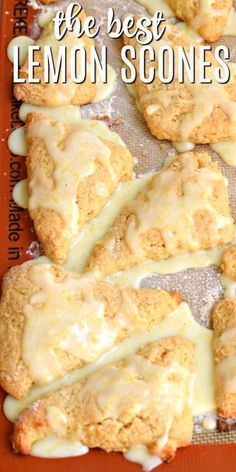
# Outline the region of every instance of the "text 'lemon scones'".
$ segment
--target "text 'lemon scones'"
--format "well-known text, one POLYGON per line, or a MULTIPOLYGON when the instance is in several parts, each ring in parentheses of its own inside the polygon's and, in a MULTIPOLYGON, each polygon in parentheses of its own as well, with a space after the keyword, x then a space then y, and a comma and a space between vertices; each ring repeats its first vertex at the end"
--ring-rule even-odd
POLYGON ((166 317, 176 309, 181 300, 179 294, 158 290, 121 288, 105 282, 86 278, 75 273, 70 273, 59 267, 45 264, 34 264, 30 262, 14 268, 9 271, 4 278, 0 311, 0 342, 1 346, 0 369, 0 381, 3 388, 17 398, 24 397, 33 385, 42 385, 48 383, 72 369, 97 360, 101 355, 110 350, 122 339, 132 334, 150 330, 162 319, 166 317))
POLYGON ((185 21, 209 42, 217 40, 223 33, 228 20, 231 8, 233 4, 233 0, 166 0, 168 4, 173 10, 177 16, 185 21))
POLYGON ((221 173, 217 163, 213 162, 207 153, 185 153, 177 157, 169 167, 156 175, 142 192, 132 201, 127 205, 102 241, 96 245, 89 266, 105 273, 111 273, 119 271, 147 260, 159 260, 174 256, 182 255, 192 251, 220 246, 231 241, 233 237, 233 221, 230 214, 226 180, 221 173))
MULTIPOLYGON (((70 64, 70 54, 73 47, 81 45, 85 48, 89 67, 90 60, 91 48, 94 44, 93 40, 84 34, 81 38, 77 38, 74 31, 68 31, 60 41, 55 38, 53 19, 44 28, 39 38, 34 44, 41 47, 40 51, 35 52, 33 59, 41 65, 34 68, 34 78, 40 79, 40 83, 26 83, 15 84, 14 89, 14 93, 17 99, 31 104, 48 106, 53 107, 57 107, 70 104, 79 105, 90 103, 94 98, 96 94, 96 84, 92 83, 88 73, 84 83, 79 84, 73 83, 68 72, 66 79, 66 83, 62 83, 59 79, 58 83, 44 83, 44 71, 43 46, 50 46, 52 51, 55 62, 57 58, 60 46, 65 46, 67 53, 67 63, 70 64)), ((28 79, 28 58, 20 69, 20 78, 28 79)), ((77 53, 77 70, 81 69, 81 59, 77 53)), ((86 16, 82 10, 78 17, 84 23, 86 16)))
MULTIPOLYGON (((158 55, 161 47, 168 45, 173 48, 175 55, 175 73, 174 80, 168 84, 162 83, 157 73, 154 81, 149 84, 142 82, 138 74, 135 85, 141 104, 145 119, 152 134, 160 140, 165 139, 172 141, 197 143, 202 144, 236 140, 236 79, 234 75, 226 85, 217 83, 214 74, 214 67, 208 69, 207 73, 212 81, 210 84, 200 83, 199 74, 199 44, 193 41, 189 36, 167 22, 165 34, 160 41, 154 41, 150 44, 156 52, 156 62, 147 61, 147 76, 149 68, 153 68, 156 63, 158 69, 158 55), (178 65, 179 57, 178 46, 183 46, 188 56, 190 47, 195 46, 196 58, 196 83, 191 83, 187 72, 184 77, 184 83, 180 83, 178 73, 178 65)), ((140 46, 135 40, 124 37, 125 43, 134 46, 137 52, 137 59, 133 61, 137 67, 139 60, 139 50, 140 46)), ((206 60, 216 66, 216 60, 211 53, 206 53, 206 60)))
POLYGON ((180 337, 171 337, 148 345, 136 353, 114 365, 109 365, 92 374, 86 379, 48 395, 39 400, 21 414, 15 424, 13 436, 13 445, 15 450, 24 454, 29 454, 35 442, 52 433, 63 438, 77 440, 91 448, 99 447, 107 451, 120 451, 125 453, 137 445, 145 445, 151 453, 157 455, 163 460, 169 461, 174 457, 176 449, 187 445, 191 442, 192 434, 192 422, 191 403, 194 375, 194 348, 191 342, 180 337))
POLYGON ((221 301, 215 308, 212 315, 213 322, 214 338, 213 346, 214 350, 214 358, 216 365, 216 397, 217 411, 219 416, 225 418, 231 418, 236 417, 236 299, 229 299, 229 298, 221 301))
POLYGON ((81 120, 81 124, 75 127, 66 125, 59 121, 55 121, 36 113, 28 114, 25 130, 28 148, 27 161, 26 159, 29 189, 29 213, 34 222, 36 232, 47 256, 56 262, 61 263, 65 262, 72 238, 77 236, 84 224, 96 216, 108 200, 120 181, 129 180, 132 176, 134 162, 131 155, 118 135, 109 131, 105 125, 97 129, 95 121, 81 120))

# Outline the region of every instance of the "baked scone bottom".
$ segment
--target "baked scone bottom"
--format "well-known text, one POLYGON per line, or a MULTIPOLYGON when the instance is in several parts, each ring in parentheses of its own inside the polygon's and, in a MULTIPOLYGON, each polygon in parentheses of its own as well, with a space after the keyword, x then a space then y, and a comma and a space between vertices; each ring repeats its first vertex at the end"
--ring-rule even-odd
POLYGON ((94 373, 84 380, 42 398, 22 413, 16 421, 12 438, 14 450, 24 454, 29 454, 35 442, 50 434, 55 434, 61 437, 78 441, 91 448, 98 447, 108 451, 116 451, 127 452, 133 445, 142 444, 148 447, 149 451, 153 454, 159 455, 162 460, 168 461, 174 458, 176 449, 187 445, 191 442, 192 432, 192 415, 190 407, 194 374, 194 348, 192 343, 180 337, 171 337, 148 345, 139 351, 114 365, 109 365, 94 373))
POLYGON ((121 340, 135 334, 141 334, 150 331, 175 310, 182 300, 178 293, 152 289, 132 289, 119 287, 109 283, 86 278, 75 273, 69 272, 58 266, 28 262, 9 271, 4 278, 0 308, 0 342, 1 346, 0 367, 0 382, 2 387, 16 398, 24 398, 33 386, 46 384, 74 369, 96 361, 104 354, 111 351, 121 340))
POLYGON ((195 152, 179 155, 168 168, 157 174, 140 194, 126 206, 103 240, 96 245, 90 261, 90 268, 106 273, 113 273, 150 260, 161 260, 173 256, 180 256, 186 253, 219 246, 232 241, 234 228, 230 213, 226 179, 222 175, 217 163, 213 162, 208 154, 195 152))
MULTIPOLYGON (((155 62, 148 59, 146 64, 147 74, 152 75, 153 66, 157 63, 157 70, 154 80, 150 83, 145 83, 141 80, 139 72, 140 64, 140 46, 135 39, 124 36, 125 44, 133 46, 136 50, 136 58, 131 60, 138 71, 135 85, 145 119, 152 134, 159 140, 166 139, 170 141, 187 142, 198 144, 210 144, 236 140, 236 90, 235 86, 236 78, 232 76, 227 84, 219 84, 216 79, 216 72, 219 66, 212 54, 207 52, 206 59, 212 66, 208 68, 207 79, 212 82, 203 84, 200 79, 200 45, 192 40, 188 35, 169 23, 167 23, 165 33, 159 41, 154 41, 150 44, 155 52, 155 62), (174 50, 174 78, 169 84, 163 82, 159 76, 159 55, 162 47, 166 47, 166 43, 174 50), (195 50, 195 73, 194 82, 190 80, 189 75, 185 72, 182 84, 179 75, 179 66, 182 56, 181 52, 183 48, 190 62, 191 48, 195 50)), ((168 55, 166 61, 168 66, 168 55)))
POLYGON ((30 215, 34 222, 36 232, 47 256, 55 262, 60 263, 65 262, 73 238, 78 236, 85 223, 94 218, 107 202, 120 182, 131 179, 134 163, 131 154, 116 134, 111 132, 105 126, 104 137, 96 133, 96 121, 93 127, 84 128, 86 120, 80 126, 70 126, 37 113, 28 115, 25 129, 28 149, 26 162, 29 187, 29 209, 30 215))
POLYGON ((184 20, 209 42, 217 40, 223 34, 233 4, 233 0, 217 0, 213 2, 210 0, 189 0, 187 3, 186 0, 167 0, 168 5, 172 8, 176 15, 178 17, 184 20))
MULTIPOLYGON (((87 57, 87 66, 89 69, 91 53, 91 48, 95 42, 84 34, 81 38, 77 39, 74 29, 66 32, 62 40, 55 39, 53 19, 43 29, 39 38, 34 44, 40 46, 41 50, 35 53, 35 61, 39 62, 40 66, 35 68, 34 73, 34 77, 40 80, 40 83, 31 83, 27 82, 28 78, 28 58, 20 69, 20 77, 26 79, 26 83, 15 84, 14 89, 14 93, 17 99, 31 104, 44 106, 57 107, 71 104, 76 105, 86 104, 92 102, 96 94, 96 84, 91 83, 91 78, 88 73, 84 82, 80 84, 73 83, 69 71, 67 71, 66 82, 62 84, 62 77, 59 77, 58 83, 45 83, 44 78, 44 46, 50 46, 52 49, 54 60, 56 62, 60 46, 65 46, 67 53, 67 65, 71 63, 70 55, 72 48, 77 46, 81 46, 85 48, 87 57)), ((78 17, 83 24, 86 19, 86 16, 82 9, 78 17)), ((77 70, 81 70, 81 59, 77 53, 77 70)))
POLYGON ((221 301, 215 308, 212 315, 213 322, 214 338, 213 342, 214 358, 216 366, 216 401, 218 414, 219 416, 227 419, 236 417, 236 299, 227 298, 221 301))

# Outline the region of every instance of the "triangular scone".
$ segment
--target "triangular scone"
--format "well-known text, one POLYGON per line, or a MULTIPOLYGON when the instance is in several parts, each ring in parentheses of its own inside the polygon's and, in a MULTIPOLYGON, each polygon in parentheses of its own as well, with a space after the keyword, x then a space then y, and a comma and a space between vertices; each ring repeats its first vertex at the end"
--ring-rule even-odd
POLYGON ((230 299, 228 298, 221 301, 214 309, 212 314, 214 335, 213 345, 214 353, 214 358, 216 365, 216 397, 217 411, 219 416, 225 418, 236 418, 236 299, 230 299))
POLYGON ((65 262, 72 238, 78 234, 84 224, 96 216, 108 200, 120 181, 129 180, 132 176, 134 161, 130 153, 117 134, 109 131, 106 126, 97 128, 95 122, 83 120, 80 125, 70 126, 58 121, 53 120, 36 113, 28 115, 25 129, 28 148, 28 152, 26 161, 29 187, 29 213, 34 222, 35 229, 47 256, 57 263, 65 262))
POLYGON ((33 385, 41 385, 46 384, 75 368, 98 360, 104 353, 109 351, 123 339, 133 334, 142 333, 150 330, 176 309, 182 299, 177 293, 151 289, 135 289, 118 287, 112 284, 81 276, 76 273, 68 272, 58 266, 28 262, 9 271, 4 278, 2 296, 0 307, 0 343, 1 347, 0 366, 0 382, 3 388, 17 398, 24 397, 33 385))
POLYGON ((119 451, 125 453, 133 447, 142 445, 147 447, 151 453, 159 456, 162 460, 169 461, 173 459, 177 448, 186 446, 191 442, 193 426, 191 408, 194 374, 194 348, 192 342, 180 337, 170 337, 146 346, 139 351, 114 365, 109 365, 92 374, 88 378, 46 396, 39 400, 21 414, 15 423, 12 439, 15 451, 25 454, 29 454, 35 442, 51 434, 70 440, 76 440, 91 448, 99 447, 107 451, 119 451))
MULTIPOLYGON (((63 106, 69 104, 80 105, 90 103, 96 95, 96 84, 92 83, 88 73, 84 83, 78 84, 72 82, 69 72, 70 68, 69 66, 68 70, 66 83, 44 83, 44 71, 43 46, 51 46, 55 64, 58 52, 60 46, 65 46, 67 53, 67 66, 70 65, 70 54, 73 47, 81 45, 86 49, 88 64, 90 63, 90 56, 91 48, 94 44, 93 40, 84 34, 81 38, 77 38, 74 31, 67 31, 65 35, 60 41, 55 38, 54 31, 54 24, 52 19, 43 29, 41 34, 35 45, 41 46, 42 49, 34 54, 34 60, 40 62, 40 67, 34 67, 34 77, 40 79, 40 83, 29 83, 15 84, 14 89, 14 93, 17 99, 31 104, 55 107, 63 106)), ((20 77, 28 79, 28 58, 20 69, 20 77)), ((77 69, 79 72, 81 62, 80 55, 77 53, 77 69)), ((83 11, 78 16, 83 23, 87 17, 83 11)))
POLYGON ((233 0, 166 0, 168 4, 173 10, 177 16, 185 21, 203 37, 206 41, 210 42, 215 41, 220 38, 220 36, 224 34, 224 30, 228 20, 231 8, 233 4, 233 0))
POLYGON ((221 173, 217 163, 212 161, 208 153, 195 153, 180 154, 168 168, 158 173, 138 196, 126 206, 103 240, 96 245, 89 266, 104 273, 113 273, 130 267, 148 260, 161 260, 169 257, 183 255, 189 252, 215 247, 230 242, 233 238, 234 226, 230 213, 227 189, 227 182, 221 173))
MULTIPOLYGON (((214 143, 222 141, 236 141, 236 79, 233 75, 226 85, 217 83, 214 77, 214 67, 207 70, 212 80, 212 84, 200 84, 198 66, 200 45, 192 40, 188 35, 167 22, 166 31, 162 39, 157 42, 153 41, 150 45, 156 50, 156 59, 158 68, 158 53, 161 47, 167 44, 174 49, 176 63, 174 80, 169 84, 165 84, 160 81, 157 68, 156 79, 150 84, 143 83, 138 75, 135 84, 146 122, 152 134, 160 140, 165 139, 172 141, 184 142, 188 141, 201 144, 214 143), (183 46, 187 54, 190 46, 194 46, 197 58, 196 63, 196 82, 191 84, 186 72, 183 83, 179 82, 178 69, 178 46, 183 46)), ((134 46, 138 51, 140 47, 134 39, 130 39, 124 36, 125 43, 134 46)), ((216 65, 215 59, 211 53, 206 53, 206 60, 216 65)), ((147 63, 147 76, 149 67, 153 68, 153 61, 147 63)), ((138 58, 134 63, 137 67, 138 58)))

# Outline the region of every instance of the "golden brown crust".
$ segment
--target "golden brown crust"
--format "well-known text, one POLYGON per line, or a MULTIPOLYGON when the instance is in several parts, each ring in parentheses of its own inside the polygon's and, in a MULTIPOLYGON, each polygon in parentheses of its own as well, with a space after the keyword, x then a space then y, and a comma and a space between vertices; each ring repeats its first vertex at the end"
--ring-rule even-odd
MULTIPOLYGON (((205 14, 204 23, 195 28, 198 32, 206 41, 210 42, 217 41, 224 32, 230 10, 232 8, 233 2, 232 0, 215 0, 212 5, 213 13, 216 9, 215 15, 211 16, 205 14), (224 13, 219 14, 219 10, 222 10, 225 9, 224 13)), ((200 0, 188 0, 186 3, 186 0, 167 0, 167 2, 174 11, 177 17, 178 17, 190 24, 192 27, 192 20, 199 14, 200 8, 200 0)))
POLYGON ((236 246, 231 246, 224 251, 222 256, 221 267, 222 270, 225 274, 227 276, 234 281, 236 281, 236 246))
MULTIPOLYGON (((96 395, 90 395, 79 402, 78 395, 86 380, 80 382, 45 396, 23 412, 15 422, 12 440, 15 451, 25 454, 30 454, 33 443, 51 433, 47 417, 47 407, 56 406, 67 418, 67 429, 65 433, 67 438, 75 437, 84 444, 91 448, 98 447, 108 451, 116 451, 125 452, 132 446, 138 444, 146 445, 153 454, 157 453, 157 441, 163 434, 166 426, 164 417, 155 417, 155 408, 150 408, 149 414, 136 413, 127 410, 116 419, 108 416, 100 409, 96 400, 96 395)), ((193 347, 192 343, 180 337, 172 337, 148 345, 137 353, 156 365, 170 366, 171 361, 176 361, 191 372, 193 368, 193 347)), ((191 442, 192 432, 192 414, 186 400, 184 409, 180 417, 175 417, 170 431, 168 440, 160 455, 163 460, 168 461, 173 459, 177 448, 186 446, 191 442)), ((117 364, 122 367, 126 366, 127 358, 117 364)))
MULTIPOLYGON (((131 179, 134 163, 132 156, 126 147, 103 138, 99 138, 101 142, 107 146, 111 152, 111 156, 110 160, 115 178, 111 178, 108 170, 97 159, 95 172, 91 175, 85 178, 78 184, 77 193, 77 203, 79 211, 79 225, 81 229, 84 224, 94 218, 103 207, 117 186, 119 182, 131 179), (107 191, 105 194, 99 194, 96 190, 96 184, 101 183, 105 184, 107 191)), ((30 215, 34 222, 36 232, 46 254, 53 262, 62 263, 66 261, 67 256, 70 245, 70 239, 63 231, 65 228, 65 224, 61 215, 53 209, 41 207, 29 210, 30 215)), ((27 115, 26 130, 26 136, 28 148, 28 152, 26 162, 30 193, 31 195, 31 182, 40 168, 43 176, 45 176, 53 181, 54 163, 51 157, 47 151, 43 140, 39 138, 31 137, 29 130, 31 124, 45 119, 43 115, 36 113, 32 113, 27 115)), ((76 127, 67 125, 63 125, 64 141, 76 127)), ((57 121, 48 119, 47 120, 50 125, 57 121)))
MULTIPOLYGON (((136 253, 132 252, 125 239, 128 226, 131 221, 136 219, 136 213, 127 206, 122 212, 103 240, 96 245, 90 260, 90 268, 98 270, 104 273, 113 273, 143 262, 150 259, 155 260, 161 260, 170 257, 170 253, 165 245, 161 231, 153 225, 152 229, 142 234, 142 248, 144 252, 142 258, 136 253)), ((225 229, 220 230, 216 239, 216 230, 213 235, 209 230, 210 218, 208 212, 197 212, 194 217, 196 233, 200 243, 201 249, 204 249, 216 246, 220 246, 229 242, 233 239, 233 219, 231 225, 225 229)), ((174 168, 178 172, 181 168, 182 158, 188 157, 194 160, 196 168, 202 168, 211 169, 215 172, 220 175, 220 170, 216 162, 213 162, 207 153, 186 153, 183 155, 179 155, 170 168, 174 168)), ((218 212, 224 216, 230 216, 229 201, 225 184, 221 180, 215 182, 211 202, 213 206, 218 212)), ((145 189, 136 197, 135 202, 132 208, 139 207, 139 203, 145 201, 145 189)), ((193 249, 183 247, 183 253, 193 249)), ((154 186, 155 176, 150 185, 154 186)))
MULTIPOLYGON (((236 330, 236 299, 225 299, 218 303, 212 312, 213 328, 214 332, 213 345, 214 360, 216 364, 216 369, 222 361, 226 360, 232 356, 236 356, 236 331, 232 333, 233 335, 229 343, 222 342, 222 335, 223 335, 230 330, 236 330)), ((216 381, 216 400, 218 415, 227 418, 231 418, 236 417, 236 392, 230 391, 226 388, 226 378, 218 375, 216 381)), ((231 371, 228 374, 236 378, 236 367, 235 372, 231 371)), ((225 375, 227 375, 227 366, 226 365, 225 375)))
MULTIPOLYGON (((33 385, 33 380, 27 367, 23 362, 22 353, 22 340, 24 331, 25 319, 23 309, 30 297, 39 291, 39 287, 31 281, 30 273, 33 263, 29 262, 19 266, 15 267, 8 271, 5 276, 3 281, 2 294, 0 305, 0 342, 1 346, 0 365, 0 382, 2 387, 16 398, 21 398, 25 396, 33 385)), ((134 330, 143 331, 149 331, 162 319, 175 310, 181 301, 181 297, 176 293, 170 293, 162 290, 121 288, 102 281, 98 281, 91 285, 97 300, 102 301, 105 305, 105 318, 112 318, 118 313, 122 313, 123 305, 122 293, 125 292, 130 297, 137 307, 137 312, 135 316, 135 322, 130 329, 121 327, 118 335, 117 342, 126 337, 134 330)), ((62 351, 59 356, 65 372, 69 371, 82 365, 83 361, 73 356, 66 351, 62 351)), ((68 273, 66 270, 58 266, 53 265, 50 270, 58 282, 62 281, 68 273)), ((78 274, 70 273, 74 277, 79 277, 78 274)))
MULTIPOLYGON (((34 60, 40 62, 40 67, 35 68, 34 75, 35 78, 40 79, 40 83, 27 83, 15 84, 14 89, 14 93, 16 98, 30 104, 55 107, 71 104, 76 105, 80 105, 90 103, 94 98, 96 94, 96 84, 92 84, 88 75, 82 84, 76 84, 76 88, 67 78, 67 83, 63 84, 60 83, 56 84, 48 84, 44 82, 43 49, 35 53, 34 60), (72 84, 73 86, 73 94, 72 91, 72 84)), ((43 29, 39 38, 35 44, 38 45, 45 44, 49 46, 55 42, 54 35, 54 25, 52 19, 43 29)), ((90 61, 90 56, 91 48, 94 44, 94 40, 84 35, 83 35, 82 39, 89 63, 90 61)), ((20 77, 27 80, 28 74, 28 60, 27 58, 20 70, 20 77)), ((78 17, 83 23, 87 17, 82 10, 78 17)), ((67 45, 68 53, 70 53, 69 48, 67 45)))
MULTIPOLYGON (((236 123, 226 112, 224 107, 217 106, 213 104, 213 111, 202 120, 201 124, 194 126, 189 135, 183 138, 183 132, 182 123, 188 115, 190 123, 196 106, 194 101, 193 92, 196 88, 197 84, 193 85, 192 90, 186 80, 181 84, 177 76, 170 84, 161 83, 157 73, 155 80, 150 84, 146 84, 141 81, 139 75, 135 83, 136 89, 142 105, 144 116, 151 133, 159 140, 167 140, 180 142, 187 141, 198 144, 217 143, 223 141, 236 141, 236 123), (163 96, 163 103, 151 95, 153 91, 157 92, 163 96), (149 107, 159 105, 153 114, 148 114, 149 107)), ((182 32, 168 23, 168 26, 162 39, 167 42, 174 48, 181 46, 188 52, 190 46, 194 46, 198 58, 199 51, 199 43, 193 41, 186 33, 182 32)), ((230 101, 236 102, 236 78, 232 77, 230 81, 224 85, 220 85, 222 91, 227 92, 230 101)), ((137 48, 137 44, 134 39, 130 39, 124 36, 124 42, 137 48)), ((208 61, 217 67, 215 59, 211 53, 205 55, 208 61)), ((209 85, 208 97, 210 97, 211 88, 215 85, 209 85)), ((147 62, 147 67, 153 67, 153 62, 147 62)), ((134 64, 137 66, 137 61, 133 60, 134 64)), ((200 102, 199 108, 203 107, 200 102)))

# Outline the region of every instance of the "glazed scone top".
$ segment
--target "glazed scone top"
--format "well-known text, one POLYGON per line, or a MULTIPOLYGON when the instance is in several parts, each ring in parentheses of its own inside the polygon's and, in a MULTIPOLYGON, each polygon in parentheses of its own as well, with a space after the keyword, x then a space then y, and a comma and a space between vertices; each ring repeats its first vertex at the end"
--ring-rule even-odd
POLYGON ((160 260, 175 256, 180 256, 189 252, 221 246, 232 241, 234 236, 234 221, 230 214, 229 201, 227 190, 227 181, 222 174, 217 163, 212 161, 208 153, 192 152, 187 152, 177 156, 169 166, 154 176, 140 193, 122 211, 103 239, 96 244, 89 262, 90 269, 94 269, 106 274, 111 274, 150 260, 160 260))
POLYGON ((174 311, 181 302, 181 298, 177 293, 154 289, 134 289, 126 287, 120 287, 104 281, 86 277, 74 272, 69 272, 57 265, 28 262, 13 268, 4 276, 2 295, 0 303, 0 342, 2 349, 0 360, 0 382, 2 387, 16 398, 23 398, 34 385, 45 384, 67 373, 88 363, 95 362, 105 353, 109 352, 122 340, 132 335, 149 332, 174 311))
MULTIPOLYGON (((103 143, 95 133, 81 128, 75 128, 65 137, 65 128, 62 122, 53 122, 46 118, 29 124, 27 131, 27 139, 40 139, 44 144, 45 148, 52 159, 54 165, 53 180, 45 176, 40 165, 35 169, 34 176, 30 182, 30 189, 29 210, 34 210, 37 208, 49 208, 59 213, 62 217, 65 224, 65 237, 72 236, 78 232, 79 228, 79 209, 77 203, 77 189, 79 184, 82 180, 95 172, 95 162, 98 161, 107 169, 112 180, 114 175, 110 160, 111 154, 110 148, 103 143)), ((109 194, 105 186, 101 184, 97 191, 102 191, 109 194)))
POLYGON ((224 229, 233 223, 231 217, 222 215, 213 204, 214 192, 214 185, 221 182, 223 183, 225 179, 216 169, 204 167, 196 167, 194 156, 190 154, 183 154, 170 168, 158 174, 151 182, 143 199, 138 206, 136 201, 129 203, 129 210, 136 215, 136 221, 132 220, 129 224, 126 233, 126 241, 133 253, 142 255, 143 251, 141 243, 142 234, 143 235, 154 227, 161 231, 165 246, 170 255, 175 255, 181 252, 181 247, 185 247, 190 251, 199 250, 201 246, 196 229, 194 215, 207 212, 209 216, 209 229, 211 236, 212 242, 220 229, 224 229))

